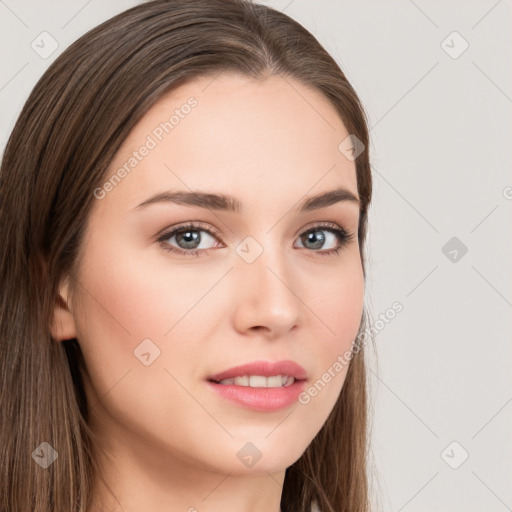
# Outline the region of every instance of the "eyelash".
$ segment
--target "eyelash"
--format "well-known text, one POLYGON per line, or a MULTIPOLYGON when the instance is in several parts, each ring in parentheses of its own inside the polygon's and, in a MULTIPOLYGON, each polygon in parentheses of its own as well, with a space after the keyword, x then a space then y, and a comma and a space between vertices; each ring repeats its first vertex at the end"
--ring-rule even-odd
MULTIPOLYGON (((200 257, 202 252, 206 256, 209 249, 190 250, 188 251, 172 246, 165 241, 180 232, 193 231, 204 231, 213 237, 219 239, 221 238, 217 231, 199 222, 192 222, 176 227, 164 233, 156 241, 161 243, 163 249, 176 254, 190 256, 195 256, 200 257)), ((338 239, 338 245, 335 249, 331 249, 327 251, 317 251, 313 250, 311 251, 323 256, 337 255, 344 246, 355 237, 354 233, 349 233, 335 224, 329 223, 325 223, 314 226, 301 233, 301 235, 312 232, 324 230, 333 233, 338 239)))

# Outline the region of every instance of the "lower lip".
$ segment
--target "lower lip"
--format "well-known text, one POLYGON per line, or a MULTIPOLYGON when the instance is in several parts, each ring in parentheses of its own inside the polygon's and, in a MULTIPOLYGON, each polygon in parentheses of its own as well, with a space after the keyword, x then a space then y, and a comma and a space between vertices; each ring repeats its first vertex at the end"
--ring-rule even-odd
POLYGON ((206 382, 213 390, 221 396, 248 409, 264 412, 270 412, 279 410, 287 407, 296 402, 305 385, 306 380, 295 381, 295 382, 289 386, 278 387, 274 388, 256 388, 248 386, 224 385, 209 381, 206 382))

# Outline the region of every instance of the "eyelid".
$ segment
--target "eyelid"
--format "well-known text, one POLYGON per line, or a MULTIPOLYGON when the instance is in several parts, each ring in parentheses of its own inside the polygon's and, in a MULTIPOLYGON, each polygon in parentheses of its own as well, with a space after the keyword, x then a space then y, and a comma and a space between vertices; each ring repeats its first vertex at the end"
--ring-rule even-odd
POLYGON ((318 222, 313 222, 302 228, 298 231, 296 236, 298 236, 305 233, 315 229, 330 228, 338 230, 348 231, 339 224, 327 221, 316 221, 318 222))
POLYGON ((153 238, 157 241, 164 237, 169 237, 177 231, 187 229, 187 228, 199 230, 203 230, 213 235, 222 240, 222 236, 220 232, 215 228, 212 225, 204 223, 200 221, 195 221, 191 220, 180 224, 175 225, 165 228, 153 238))
MULTIPOLYGON (((222 240, 222 235, 216 228, 209 224, 198 221, 191 220, 179 224, 164 228, 158 234, 154 236, 154 240, 158 240, 164 236, 169 235, 181 229, 191 228, 198 229, 202 229, 213 234, 217 237, 222 240)), ((331 228, 345 231, 348 235, 348 230, 342 226, 336 223, 327 221, 319 221, 310 223, 296 232, 295 237, 316 228, 331 228)))

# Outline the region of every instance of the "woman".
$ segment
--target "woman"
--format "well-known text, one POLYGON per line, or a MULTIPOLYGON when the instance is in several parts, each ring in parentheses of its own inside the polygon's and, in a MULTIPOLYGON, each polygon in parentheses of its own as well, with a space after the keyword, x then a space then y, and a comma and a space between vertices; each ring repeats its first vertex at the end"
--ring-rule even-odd
POLYGON ((7 144, 1 168, 1 308, 2 444, 0 500, 2 511, 231 511, 369 511, 367 476, 367 404, 364 359, 366 312, 364 305, 364 245, 372 186, 366 120, 359 98, 336 63, 305 28, 277 10, 240 0, 155 0, 125 11, 84 35, 55 60, 31 92, 7 144))

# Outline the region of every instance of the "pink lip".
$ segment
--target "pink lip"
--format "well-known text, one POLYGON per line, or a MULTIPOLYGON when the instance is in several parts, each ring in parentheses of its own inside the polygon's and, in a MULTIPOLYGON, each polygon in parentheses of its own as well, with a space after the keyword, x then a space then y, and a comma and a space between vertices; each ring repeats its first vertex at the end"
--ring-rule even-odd
POLYGON ((222 397, 246 408, 263 412, 269 412, 276 411, 289 406, 296 402, 299 396, 303 392, 306 380, 296 381, 291 386, 276 388, 254 388, 246 386, 228 385, 223 385, 209 380, 207 384, 211 389, 222 397))
POLYGON ((308 378, 306 370, 301 366, 290 360, 275 362, 257 361, 247 364, 234 367, 217 374, 208 377, 207 380, 212 381, 219 382, 224 379, 247 375, 273 376, 278 375, 285 375, 294 377, 297 380, 304 380, 308 378))
POLYGON ((276 411, 289 406, 297 401, 299 395, 304 389, 308 375, 304 368, 292 361, 282 361, 274 363, 263 361, 258 361, 250 364, 235 367, 209 377, 207 383, 210 388, 224 398, 246 408, 263 412, 276 411), (275 388, 253 388, 249 386, 226 385, 218 384, 221 380, 246 375, 259 375, 263 376, 284 375, 291 376, 296 379, 293 385, 275 388))

